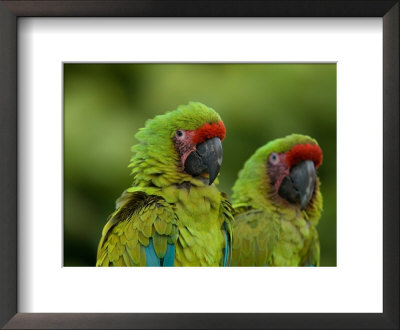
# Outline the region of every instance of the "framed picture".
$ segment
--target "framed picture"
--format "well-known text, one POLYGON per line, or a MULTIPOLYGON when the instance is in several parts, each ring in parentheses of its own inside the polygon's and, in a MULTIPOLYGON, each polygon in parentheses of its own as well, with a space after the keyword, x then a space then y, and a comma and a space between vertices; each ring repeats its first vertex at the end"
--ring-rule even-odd
MULTIPOLYGON (((232 188, 243 165, 254 152, 269 141, 299 132, 317 140, 323 152, 323 166, 318 167, 318 176, 320 181, 324 207, 317 226, 322 253, 318 261, 319 266, 336 267, 336 139, 336 63, 131 63, 63 63, 64 81, 64 190, 64 267, 94 266, 101 232, 117 198, 130 182, 128 163, 131 155, 131 144, 136 144, 132 137, 146 121, 160 111, 158 103, 175 108, 181 102, 200 100, 205 105, 211 104, 220 115, 226 129, 226 137, 221 141, 224 154, 217 186, 219 190, 232 197, 232 188), (156 95, 154 107, 152 107, 149 95, 156 95), (82 210, 97 210, 82 214, 82 210)), ((232 265, 257 266, 255 260, 236 260, 236 244, 232 265)), ((283 265, 302 263, 296 259, 282 261, 283 265)))
POLYGON ((0 87, 6 97, 1 98, 1 197, 3 209, 0 225, 2 266, 0 291, 2 296, 0 322, 7 328, 45 327, 96 328, 179 328, 183 327, 304 328, 316 326, 320 328, 398 328, 398 153, 399 5, 397 1, 297 2, 295 6, 289 1, 211 2, 122 2, 94 1, 89 3, 70 1, 53 3, 4 1, 0 5, 1 68, 0 87), (121 160, 129 150, 124 144, 147 119, 196 98, 216 108, 232 131, 232 144, 227 140, 225 176, 220 175, 220 188, 229 192, 239 167, 231 156, 237 147, 239 164, 267 137, 298 129, 309 135, 317 135, 321 145, 326 148, 326 169, 320 168, 325 184, 326 217, 333 226, 320 230, 325 243, 321 268, 271 269, 226 268, 179 270, 180 280, 175 272, 163 272, 165 282, 191 289, 186 304, 177 305, 178 295, 174 295, 169 306, 153 298, 158 289, 145 286, 158 280, 159 274, 150 269, 113 269, 108 273, 92 267, 102 220, 90 220, 82 227, 80 211, 96 219, 104 217, 117 192, 107 195, 99 192, 121 189, 123 183, 110 189, 106 182, 119 181, 129 185, 130 179, 121 160), (144 284, 101 293, 105 301, 121 298, 110 306, 103 306, 95 290, 98 280, 108 284, 118 276, 120 283, 129 283, 133 279, 144 284), (56 18, 42 20, 23 16, 83 16, 78 20, 56 18), (338 238, 336 250, 336 164, 338 168, 338 238), (223 293, 227 303, 221 308, 217 297, 222 285, 234 289, 223 293), (182 20, 132 19, 127 17, 187 17, 182 20), (185 49, 195 49, 205 39, 203 53, 178 50, 183 40, 185 49), (328 17, 382 17, 384 23, 378 19, 336 20, 328 17), (282 17, 318 17, 319 31, 315 21, 282 19, 282 17), (89 185, 107 200, 90 199, 89 185), (91 170, 88 160, 97 165, 109 155, 106 166, 91 170), (343 253, 355 235, 355 252, 343 253), (278 123, 280 113, 284 118, 293 117, 293 124, 278 123), (113 126, 119 128, 112 132, 113 139, 101 139, 113 126), (272 122, 267 133, 259 134, 264 122, 272 122), (369 302, 355 307, 354 295, 369 302), (313 291, 305 298, 300 295, 306 292, 296 282, 313 291), (106 22, 89 17, 112 16, 106 22), (336 52, 337 41, 348 50, 336 52), (192 16, 216 18, 202 22, 192 16), (133 296, 142 296, 142 301, 129 302, 133 296), (106 41, 107 47, 97 48, 100 40, 106 41), (100 112, 111 107, 120 107, 112 112, 100 112), (164 42, 166 54, 157 51, 164 42), (121 56, 112 51, 121 45, 121 56), (313 116, 316 123, 310 126, 311 120, 301 120, 313 116), (98 141, 100 148, 91 148, 91 143, 98 141), (44 213, 57 214, 54 221, 44 213), (248 17, 243 21, 227 17, 248 17), (116 167, 122 166, 118 180, 116 167), (64 173, 60 181, 54 173, 64 173), (367 261, 369 265, 368 274, 363 267, 367 261), (193 75, 197 84, 188 82, 193 75), (148 110, 128 112, 132 108, 148 110), (180 80, 188 83, 178 88, 180 80), (216 54, 207 57, 211 48, 216 54), (239 110, 246 107, 246 116, 239 110), (262 107, 268 107, 268 117, 262 107))

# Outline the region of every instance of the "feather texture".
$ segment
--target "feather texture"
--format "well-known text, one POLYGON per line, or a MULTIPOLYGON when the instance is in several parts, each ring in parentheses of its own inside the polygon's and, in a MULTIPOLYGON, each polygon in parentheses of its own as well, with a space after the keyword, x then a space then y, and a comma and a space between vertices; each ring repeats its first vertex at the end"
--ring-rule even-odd
POLYGON ((175 227, 177 226, 177 218, 171 206, 160 197, 139 192, 130 193, 126 192, 124 198, 124 202, 117 211, 115 211, 105 227, 102 238, 99 245, 97 261, 97 266, 160 266, 160 258, 164 258, 167 248, 167 243, 168 239, 174 240, 172 236, 162 235, 152 231, 156 222, 168 224, 175 227))

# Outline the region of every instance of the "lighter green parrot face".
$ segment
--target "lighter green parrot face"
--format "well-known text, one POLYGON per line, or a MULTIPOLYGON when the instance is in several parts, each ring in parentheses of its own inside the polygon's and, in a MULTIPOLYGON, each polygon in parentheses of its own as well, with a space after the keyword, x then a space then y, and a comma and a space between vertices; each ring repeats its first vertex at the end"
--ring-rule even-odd
POLYGON ((316 170, 322 161, 322 153, 317 141, 308 136, 297 134, 293 134, 286 137, 274 140, 259 148, 245 164, 241 171, 233 189, 233 198, 235 204, 244 203, 256 208, 261 207, 272 207, 282 209, 295 209, 313 212, 315 195, 319 192, 319 181, 316 175, 316 170))
POLYGON ((187 182, 198 185, 211 184, 218 174, 222 161, 222 147, 221 142, 225 136, 225 127, 219 115, 212 109, 198 102, 191 102, 185 106, 180 106, 175 110, 148 120, 144 128, 140 129, 136 136, 140 143, 131 148, 134 153, 130 165, 134 179, 134 186, 147 186, 164 187, 173 184, 180 184, 187 182))

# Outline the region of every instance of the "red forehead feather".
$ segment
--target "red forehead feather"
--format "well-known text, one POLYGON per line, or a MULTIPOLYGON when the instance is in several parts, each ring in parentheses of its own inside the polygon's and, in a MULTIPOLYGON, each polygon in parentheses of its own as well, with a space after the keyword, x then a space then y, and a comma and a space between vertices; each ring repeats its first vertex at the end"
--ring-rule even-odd
POLYGON ((315 169, 320 166, 322 162, 322 158, 323 158, 321 149, 318 145, 310 144, 299 144, 301 145, 296 145, 290 150, 286 154, 286 162, 290 168, 291 167, 301 161, 308 160, 314 160, 315 169))
POLYGON ((194 144, 198 144, 203 142, 208 139, 216 137, 219 137, 221 141, 224 139, 225 135, 226 132, 225 127, 222 121, 217 122, 219 123, 207 123, 202 126, 196 130, 192 140, 194 144))

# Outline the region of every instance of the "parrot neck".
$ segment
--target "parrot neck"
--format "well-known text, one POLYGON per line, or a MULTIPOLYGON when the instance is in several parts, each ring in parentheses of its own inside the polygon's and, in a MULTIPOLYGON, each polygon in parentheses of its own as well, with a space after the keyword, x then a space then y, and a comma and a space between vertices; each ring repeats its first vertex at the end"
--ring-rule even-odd
POLYGON ((129 167, 132 167, 133 182, 133 186, 163 188, 175 185, 180 185, 186 183, 186 182, 196 186, 206 186, 205 181, 200 178, 194 178, 182 170, 179 160, 172 144, 165 146, 142 143, 131 148, 135 153, 131 160, 129 167))

